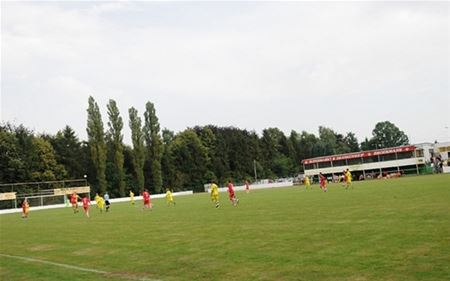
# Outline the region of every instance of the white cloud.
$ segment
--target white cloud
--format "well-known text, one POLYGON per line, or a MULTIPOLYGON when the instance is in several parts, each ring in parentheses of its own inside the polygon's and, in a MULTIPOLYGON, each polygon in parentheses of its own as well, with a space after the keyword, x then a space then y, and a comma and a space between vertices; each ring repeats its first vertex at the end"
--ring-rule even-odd
POLYGON ((448 3, 331 3, 327 2, 275 3, 189 3, 105 2, 91 4, 19 3, 2 2, 2 118, 22 122, 37 129, 53 132, 67 124, 72 125, 84 138, 87 100, 87 95, 93 95, 102 107, 106 122, 106 104, 109 98, 116 99, 126 121, 127 107, 134 106, 142 113, 147 99, 155 102, 162 126, 175 130, 199 124, 233 125, 258 130, 275 125, 288 133, 290 129, 316 131, 319 125, 329 126, 340 132, 354 131, 360 139, 369 135, 377 121, 389 119, 410 135, 413 141, 442 138, 439 128, 449 124, 448 116, 434 116, 433 107, 426 104, 427 96, 445 102, 440 105, 449 111, 449 26, 448 3), (49 104, 55 105, 52 114, 43 110, 30 114, 37 108, 45 108, 49 104), (432 125, 421 124, 423 114, 432 125), (57 121, 52 119, 53 113, 61 117, 57 121))

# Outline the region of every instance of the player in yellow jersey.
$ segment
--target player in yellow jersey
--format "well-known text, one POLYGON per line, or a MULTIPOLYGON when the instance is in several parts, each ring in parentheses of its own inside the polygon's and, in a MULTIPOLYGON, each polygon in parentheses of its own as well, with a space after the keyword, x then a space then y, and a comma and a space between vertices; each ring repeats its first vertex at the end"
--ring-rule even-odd
POLYGON ((352 182, 352 175, 350 171, 348 170, 350 169, 347 169, 345 175, 346 185, 346 189, 349 189, 347 188, 352 187, 353 189, 352 182))
POLYGON ((211 199, 214 204, 217 209, 220 205, 219 202, 219 192, 218 187, 214 181, 211 184, 210 189, 211 187, 211 199))
POLYGON ((305 176, 304 180, 304 184, 307 190, 308 189, 310 188, 310 180, 308 176, 305 176))
POLYGON ((130 201, 133 206, 135 203, 134 194, 130 189, 129 195, 130 197, 130 201))
POLYGON ((165 189, 167 190, 166 193, 166 198, 168 206, 170 206, 170 204, 176 205, 175 200, 174 202, 173 194, 169 188, 165 189))
POLYGON ((102 213, 105 208, 105 202, 103 198, 104 197, 99 196, 98 200, 96 195, 95 199, 97 206, 97 207, 100 211, 102 213))
POLYGON ((97 192, 94 198, 95 201, 97 205, 97 208, 99 208, 99 202, 100 198, 102 198, 97 192))

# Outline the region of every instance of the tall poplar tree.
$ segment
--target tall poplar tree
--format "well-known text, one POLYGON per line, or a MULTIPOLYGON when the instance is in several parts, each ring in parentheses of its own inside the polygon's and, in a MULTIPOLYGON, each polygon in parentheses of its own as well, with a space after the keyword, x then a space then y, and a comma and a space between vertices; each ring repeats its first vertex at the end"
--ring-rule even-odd
POLYGON ((147 152, 148 158, 151 164, 151 173, 152 185, 156 193, 161 193, 162 189, 162 174, 161 170, 162 148, 162 141, 160 133, 160 125, 158 119, 156 115, 154 104, 150 102, 146 102, 146 110, 144 114, 145 120, 144 131, 147 148, 147 152))
POLYGON ((133 164, 135 173, 137 180, 138 186, 140 191, 143 191, 144 187, 144 172, 143 172, 145 160, 145 156, 144 137, 142 129, 142 123, 141 119, 138 115, 137 111, 133 106, 129 110, 129 123, 131 131, 132 136, 133 150, 133 164))
POLYGON ((109 129, 108 132, 108 136, 112 145, 113 152, 114 158, 114 163, 116 184, 118 185, 120 197, 125 197, 125 184, 124 163, 123 140, 123 136, 122 132, 123 126, 123 121, 116 103, 114 100, 110 99, 108 105, 107 105, 109 121, 108 124, 109 129))
POLYGON ((106 145, 104 138, 104 129, 100 111, 98 105, 91 95, 88 100, 89 104, 87 111, 88 115, 87 124, 87 130, 89 147, 90 147, 91 158, 94 164, 96 172, 96 177, 98 184, 98 189, 100 193, 105 193, 107 184, 105 175, 106 165, 106 156, 107 152, 106 145))

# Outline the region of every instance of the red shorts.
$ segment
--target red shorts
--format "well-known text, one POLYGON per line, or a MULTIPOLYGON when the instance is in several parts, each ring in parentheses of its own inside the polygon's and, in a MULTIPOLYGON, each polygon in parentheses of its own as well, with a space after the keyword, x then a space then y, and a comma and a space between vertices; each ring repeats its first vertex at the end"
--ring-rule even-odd
POLYGON ((230 193, 229 196, 230 200, 234 199, 235 197, 234 191, 233 193, 230 193))
POLYGON ((144 200, 144 205, 149 205, 150 204, 150 200, 144 200))
POLYGON ((89 206, 83 206, 83 207, 86 212, 89 208, 89 206))

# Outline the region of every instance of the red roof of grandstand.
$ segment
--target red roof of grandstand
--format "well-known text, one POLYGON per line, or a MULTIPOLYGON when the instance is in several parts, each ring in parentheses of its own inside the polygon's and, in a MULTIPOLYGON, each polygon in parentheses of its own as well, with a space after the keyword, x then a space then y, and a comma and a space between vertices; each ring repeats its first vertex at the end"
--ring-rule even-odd
POLYGON ((343 154, 327 156, 324 156, 307 159, 302 160, 302 164, 308 164, 324 162, 350 159, 359 158, 364 158, 376 156, 396 153, 403 152, 413 151, 417 148, 412 145, 404 146, 388 148, 372 150, 359 152, 355 152, 343 154))

